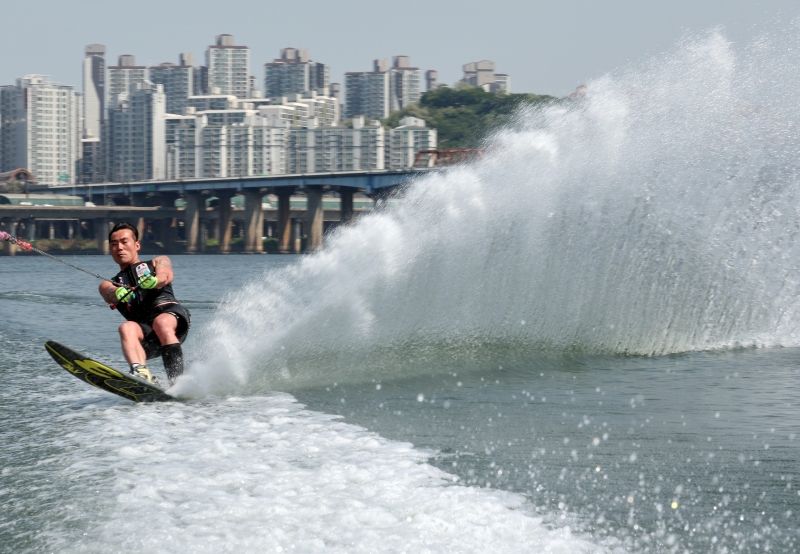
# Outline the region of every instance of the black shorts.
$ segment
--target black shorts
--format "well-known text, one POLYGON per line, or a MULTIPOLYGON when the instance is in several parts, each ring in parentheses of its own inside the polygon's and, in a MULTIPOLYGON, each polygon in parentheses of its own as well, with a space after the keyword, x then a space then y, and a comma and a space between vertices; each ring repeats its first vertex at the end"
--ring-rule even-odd
POLYGON ((181 345, 185 341, 191 326, 191 315, 189 310, 177 303, 170 303, 156 309, 157 313, 146 323, 139 323, 145 338, 141 341, 147 359, 155 358, 161 355, 162 346, 155 332, 152 327, 153 322, 156 317, 164 313, 168 313, 172 315, 177 319, 178 323, 176 334, 181 345))

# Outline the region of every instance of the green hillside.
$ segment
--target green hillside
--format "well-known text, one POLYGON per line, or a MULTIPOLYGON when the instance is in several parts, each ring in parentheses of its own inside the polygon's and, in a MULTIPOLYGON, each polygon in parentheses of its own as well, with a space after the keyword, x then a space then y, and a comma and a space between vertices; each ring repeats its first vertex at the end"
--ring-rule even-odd
POLYGON ((438 147, 441 149, 479 146, 482 138, 498 127, 507 123, 517 108, 524 104, 536 104, 557 101, 555 97, 532 94, 501 94, 489 93, 479 88, 465 87, 461 88, 443 88, 425 93, 418 104, 414 104, 403 110, 392 113, 383 123, 388 128, 398 127, 400 119, 408 115, 424 119, 427 126, 438 129, 438 147))

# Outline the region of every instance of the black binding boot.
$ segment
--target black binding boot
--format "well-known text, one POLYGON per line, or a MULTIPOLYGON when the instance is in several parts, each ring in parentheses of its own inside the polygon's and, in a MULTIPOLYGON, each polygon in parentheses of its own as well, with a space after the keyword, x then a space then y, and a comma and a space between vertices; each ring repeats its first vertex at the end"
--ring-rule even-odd
POLYGON ((162 347, 162 358, 165 370, 169 380, 171 386, 179 376, 183 374, 184 368, 182 349, 181 344, 177 343, 162 347))

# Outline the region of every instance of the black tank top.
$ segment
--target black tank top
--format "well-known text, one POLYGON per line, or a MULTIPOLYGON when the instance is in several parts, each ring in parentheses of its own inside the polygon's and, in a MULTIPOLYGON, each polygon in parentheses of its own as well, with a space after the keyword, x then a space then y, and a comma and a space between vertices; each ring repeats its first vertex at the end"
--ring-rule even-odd
MULTIPOLYGON (((148 323, 161 313, 161 308, 178 303, 173 293, 172 285, 170 284, 160 289, 146 289, 140 288, 135 291, 135 296, 130 302, 117 304, 118 311, 128 320, 140 323, 148 323)), ((137 285, 139 278, 147 273, 156 274, 152 260, 145 262, 141 261, 121 271, 114 277, 114 281, 133 287, 137 285)))

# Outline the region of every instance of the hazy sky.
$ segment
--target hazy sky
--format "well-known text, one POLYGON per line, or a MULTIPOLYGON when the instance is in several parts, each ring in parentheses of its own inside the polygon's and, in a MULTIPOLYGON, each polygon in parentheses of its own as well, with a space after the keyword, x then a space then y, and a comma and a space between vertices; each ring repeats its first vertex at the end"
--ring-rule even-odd
POLYGON ((81 91, 81 62, 85 44, 98 43, 107 45, 107 65, 115 65, 119 54, 134 54, 139 65, 177 62, 179 51, 195 52, 196 64, 203 62, 205 50, 218 33, 234 34, 236 43, 251 47, 251 73, 263 82, 263 63, 277 57, 280 48, 288 46, 311 49, 311 59, 331 65, 331 82, 342 82, 344 72, 370 70, 372 59, 401 54, 411 56, 412 65, 424 70, 437 69, 442 82, 452 83, 461 78, 462 64, 488 58, 496 63, 496 71, 511 74, 513 92, 531 92, 561 95, 571 92, 579 83, 670 48, 684 35, 722 25, 727 38, 741 44, 753 36, 800 15, 800 2, 783 0, 678 0, 654 2, 645 0, 480 1, 424 0, 385 2, 363 0, 280 2, 245 0, 220 1, 120 0, 28 0, 24 2, 1 1, 0 18, 5 23, 0 38, 0 85, 14 83, 16 78, 33 73, 46 74, 81 91))

